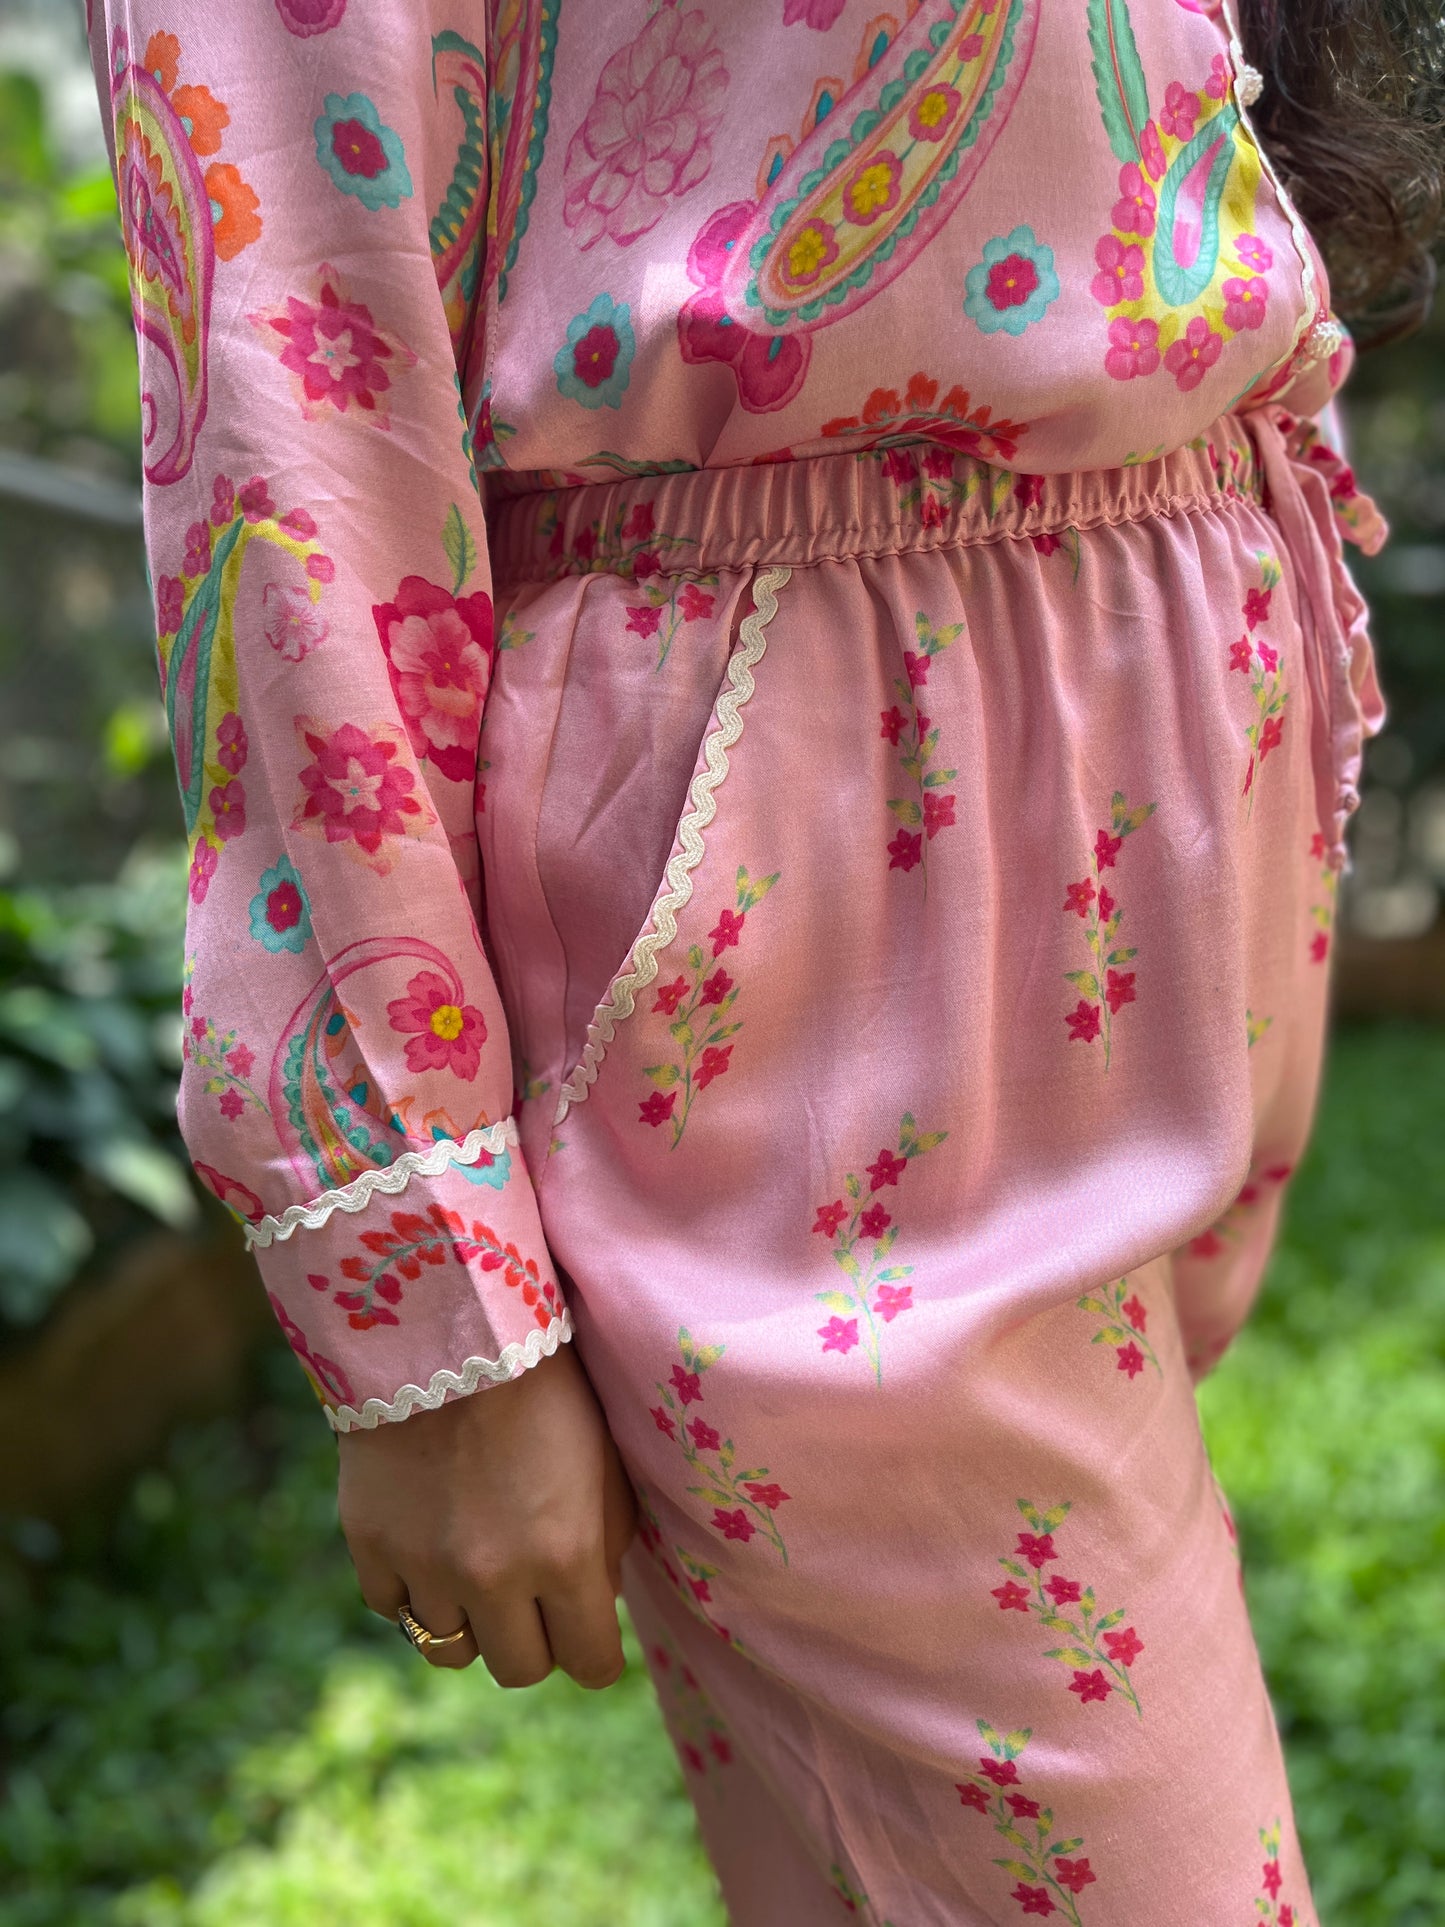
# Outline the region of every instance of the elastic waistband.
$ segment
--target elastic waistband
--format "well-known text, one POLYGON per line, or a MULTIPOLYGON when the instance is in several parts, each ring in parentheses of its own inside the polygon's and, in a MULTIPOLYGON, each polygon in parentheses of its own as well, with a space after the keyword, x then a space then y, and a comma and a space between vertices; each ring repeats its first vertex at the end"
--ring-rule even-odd
POLYGON ((1242 415, 1225 414, 1189 443, 1158 458, 1116 468, 1037 476, 1001 468, 937 443, 907 443, 769 464, 637 476, 615 481, 497 498, 487 504, 493 575, 500 586, 600 571, 634 578, 657 574, 701 575, 741 567, 807 564, 1027 538, 1042 542, 1065 531, 1141 520, 1157 515, 1216 509, 1232 499, 1264 500, 1257 450, 1242 415))

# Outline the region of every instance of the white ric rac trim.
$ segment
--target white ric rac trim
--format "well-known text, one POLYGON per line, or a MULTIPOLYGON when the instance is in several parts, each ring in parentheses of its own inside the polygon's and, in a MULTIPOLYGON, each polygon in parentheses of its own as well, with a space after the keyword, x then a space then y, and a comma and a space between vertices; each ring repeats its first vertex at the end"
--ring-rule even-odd
POLYGON ((472 1130, 463 1142, 441 1138, 425 1151, 404 1153, 389 1166, 366 1170, 345 1187, 324 1192, 310 1204, 289 1206, 278 1216, 268 1215, 244 1228, 247 1248, 264 1247, 289 1238, 297 1228, 320 1229, 336 1210, 354 1214, 365 1209, 376 1192, 394 1196, 403 1191, 414 1175, 435 1176, 451 1165, 474 1165, 484 1153, 493 1155, 520 1143, 514 1118, 472 1130))
POLYGON ((495 1383, 511 1379, 556 1351, 560 1343, 570 1340, 574 1332, 569 1313, 565 1310, 544 1329, 534 1326, 524 1341, 508 1343, 495 1361, 478 1356, 465 1360, 460 1373, 443 1367, 433 1375, 426 1388, 413 1384, 403 1385, 390 1402, 375 1397, 366 1399, 360 1409, 347 1405, 325 1408, 327 1420, 335 1432, 344 1433, 357 1429, 375 1429, 380 1423, 403 1421, 415 1412, 439 1409, 449 1393, 471 1396, 483 1380, 495 1383))
POLYGON ((754 610, 740 623, 739 641, 727 664, 727 685, 716 704, 717 724, 704 743, 705 767, 695 774, 689 792, 689 806, 677 829, 678 848, 668 864, 644 931, 635 942, 627 964, 612 982, 590 1024, 586 1043, 577 1065, 561 1085, 553 1126, 563 1121, 571 1104, 585 1101, 618 1025, 634 1011, 635 993, 653 980, 657 972, 657 955, 676 938, 677 913, 688 901, 693 889, 692 873, 704 855, 703 833, 716 813, 716 793, 730 769, 728 753, 742 735, 741 710, 755 691, 753 669, 766 649, 766 629, 778 609, 775 592, 790 579, 791 569, 777 565, 762 571, 753 583, 754 610))

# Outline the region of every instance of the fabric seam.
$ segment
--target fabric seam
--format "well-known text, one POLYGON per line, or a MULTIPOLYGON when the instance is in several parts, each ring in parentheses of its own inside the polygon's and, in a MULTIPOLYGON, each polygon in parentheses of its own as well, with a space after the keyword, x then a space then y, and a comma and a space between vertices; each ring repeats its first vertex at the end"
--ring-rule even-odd
POLYGON ((495 1361, 477 1355, 464 1360, 460 1372, 444 1367, 434 1373, 425 1388, 411 1383, 401 1386, 390 1402, 374 1396, 365 1400, 359 1409, 350 1405, 324 1407, 328 1423, 339 1435, 358 1429, 372 1430, 384 1422, 401 1422, 417 1411, 436 1410, 451 1392, 464 1397, 473 1394, 484 1379, 496 1384, 517 1376, 520 1370, 531 1369, 545 1356, 553 1355, 560 1344, 571 1340, 574 1330, 569 1313, 565 1310, 545 1328, 534 1327, 523 1341, 513 1341, 505 1346, 495 1361))

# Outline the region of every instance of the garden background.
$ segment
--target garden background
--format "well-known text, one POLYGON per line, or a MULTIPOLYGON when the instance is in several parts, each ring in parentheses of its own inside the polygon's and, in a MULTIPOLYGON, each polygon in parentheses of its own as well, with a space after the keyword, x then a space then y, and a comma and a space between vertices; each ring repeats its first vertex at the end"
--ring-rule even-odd
MULTIPOLYGON (((0 1618, 0 1927, 353 1927, 720 1927, 722 1917, 634 1641, 622 1684, 593 1697, 556 1678, 525 1696, 499 1693, 478 1667, 460 1678, 430 1673, 360 1606, 333 1515, 334 1448, 223 1216, 191 1183, 173 1125, 185 869, 140 550, 137 385, 124 264, 78 17, 37 0, 0 0, 0 1618)), ((1374 745, 1335 935, 1337 1028, 1321 1117, 1259 1313, 1202 1395, 1210 1444, 1240 1521, 1248 1590, 1281 1723, 1321 1918, 1332 1927, 1436 1927, 1445 1916, 1445 1475, 1445 409, 1445 312, 1425 334, 1364 359, 1347 389, 1345 420, 1355 464, 1396 529, 1382 558, 1351 562, 1371 602, 1392 720, 1374 745)))

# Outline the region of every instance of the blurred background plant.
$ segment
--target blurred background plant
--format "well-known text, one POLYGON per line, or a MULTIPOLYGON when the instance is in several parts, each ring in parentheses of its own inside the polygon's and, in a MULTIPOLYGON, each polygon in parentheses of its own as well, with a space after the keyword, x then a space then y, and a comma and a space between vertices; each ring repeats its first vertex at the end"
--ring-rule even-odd
MULTIPOLYGON (((193 1182, 174 1124, 185 869, 140 544, 138 387, 124 263, 78 14, 46 0, 0 0, 0 1494, 0 1927, 232 1927, 350 1921, 716 1927, 721 1918, 635 1646, 624 1685, 597 1700, 557 1680, 521 1699, 426 1673, 358 1605, 329 1495, 335 1455, 222 1215, 193 1182), (236 1356, 206 1384, 207 1414, 178 1425, 207 1344, 236 1356)), ((1360 362, 1345 397, 1350 457, 1395 528, 1381 558, 1349 558, 1371 605, 1392 718, 1370 749, 1334 968, 1341 1015, 1321 1121, 1259 1313, 1203 1396, 1207 1436, 1240 1520, 1250 1598, 1282 1724, 1322 1917, 1352 1927, 1438 1927, 1445 1914, 1445 1737, 1441 1730, 1445 1426, 1445 1116, 1445 304, 1426 333, 1360 362)))

